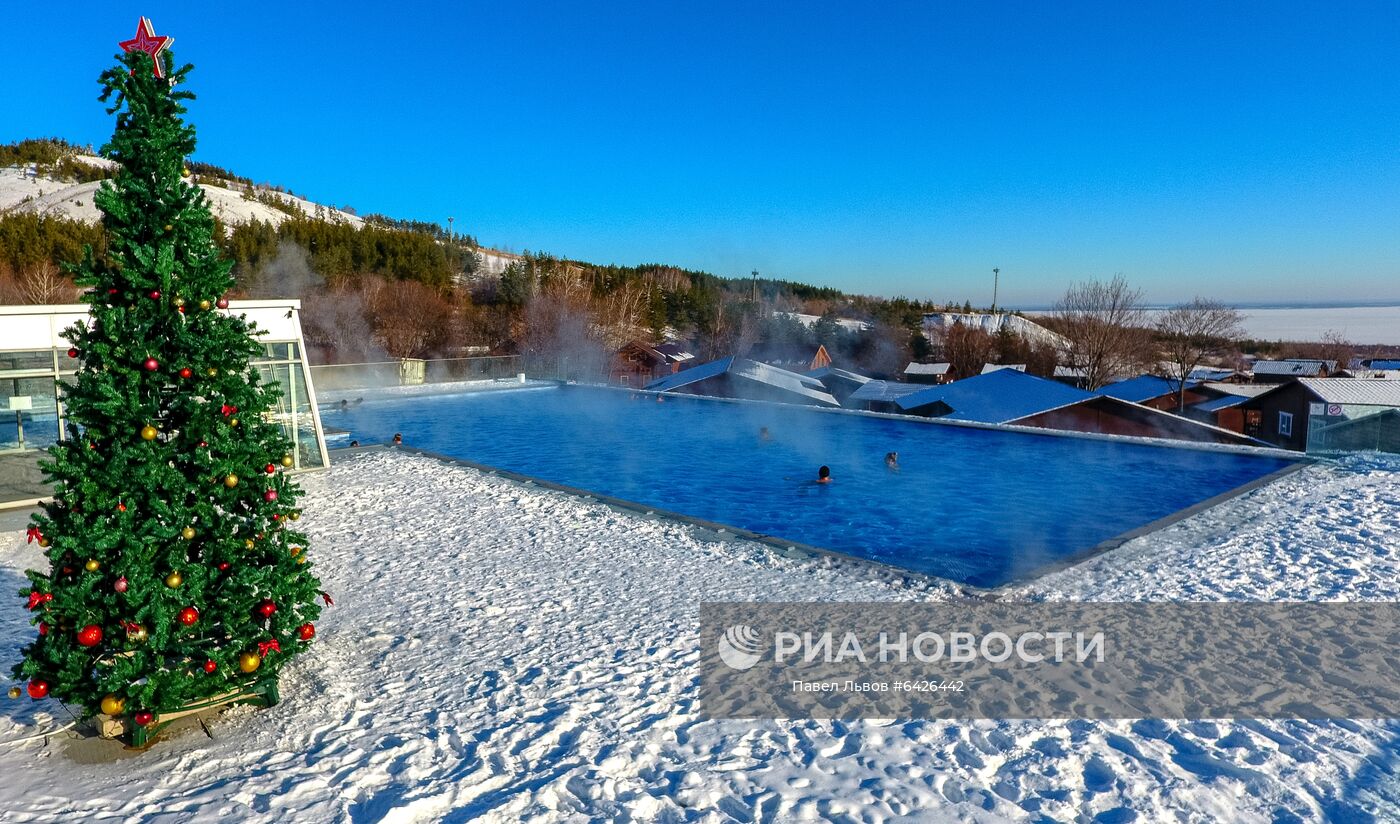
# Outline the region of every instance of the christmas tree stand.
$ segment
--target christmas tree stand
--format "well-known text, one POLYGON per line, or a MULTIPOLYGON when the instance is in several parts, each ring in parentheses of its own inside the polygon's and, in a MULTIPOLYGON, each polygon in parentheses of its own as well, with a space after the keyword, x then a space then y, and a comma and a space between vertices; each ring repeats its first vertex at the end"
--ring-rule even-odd
POLYGON ((99 736, 105 739, 119 739, 126 742, 128 749, 145 750, 173 723, 183 718, 201 714, 213 714, 233 706, 245 704, 269 708, 280 701, 276 679, 268 679, 241 690, 233 691, 192 702, 177 710, 160 714, 145 726, 135 724, 129 715, 115 717, 98 713, 94 720, 99 736))

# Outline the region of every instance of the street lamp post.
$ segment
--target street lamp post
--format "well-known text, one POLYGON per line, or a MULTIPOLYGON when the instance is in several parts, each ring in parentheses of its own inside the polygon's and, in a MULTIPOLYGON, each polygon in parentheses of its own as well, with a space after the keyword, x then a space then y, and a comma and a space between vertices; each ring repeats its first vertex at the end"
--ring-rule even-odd
POLYGON ((999 268, 993 268, 994 276, 994 288, 993 299, 991 308, 994 315, 996 310, 999 281, 999 268))

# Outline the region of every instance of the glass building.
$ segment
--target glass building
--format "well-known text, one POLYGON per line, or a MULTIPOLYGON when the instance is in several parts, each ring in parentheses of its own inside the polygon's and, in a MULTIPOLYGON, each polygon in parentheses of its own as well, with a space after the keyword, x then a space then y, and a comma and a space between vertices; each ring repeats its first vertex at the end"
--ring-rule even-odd
MULTIPOLYGON (((73 375, 81 364, 67 355, 70 345, 62 336, 64 330, 87 316, 86 304, 0 306, 0 509, 31 505, 49 496, 50 490, 38 465, 49 447, 66 434, 60 379, 73 375)), ((277 382, 283 393, 270 414, 293 444, 294 470, 317 469, 329 466, 324 435, 304 354, 304 342, 299 319, 300 302, 295 300, 232 301, 227 312, 243 315, 260 330, 264 351, 254 364, 265 382, 277 382)))

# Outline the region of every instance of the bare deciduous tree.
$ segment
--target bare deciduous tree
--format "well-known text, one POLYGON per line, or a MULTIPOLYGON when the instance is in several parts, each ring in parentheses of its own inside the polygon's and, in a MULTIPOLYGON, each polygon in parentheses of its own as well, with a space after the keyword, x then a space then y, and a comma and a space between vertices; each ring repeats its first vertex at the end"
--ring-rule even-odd
POLYGON ((1184 393, 1189 374, 1204 362, 1207 356, 1218 352, 1243 334, 1242 322, 1243 316, 1234 308, 1215 301, 1196 297, 1191 301, 1177 305, 1163 312, 1157 319, 1155 327, 1161 342, 1165 348, 1167 362, 1172 364, 1177 385, 1178 411, 1184 411, 1185 403, 1184 393))
POLYGON ((950 365, 951 371, 960 379, 979 374, 985 365, 991 361, 996 350, 996 343, 994 338, 979 327, 964 325, 960 320, 945 329, 941 337, 941 346, 942 356, 950 365))
POLYGON ((1144 309, 1140 290, 1131 288, 1121 274, 1106 282, 1091 280, 1073 284, 1055 305, 1051 316, 1053 327, 1065 340, 1062 358, 1067 365, 1083 370, 1085 388, 1092 391, 1122 376, 1137 370, 1150 359, 1144 309))
POLYGON ((15 281, 14 290, 19 303, 48 305, 74 303, 81 292, 67 276, 63 275, 52 262, 45 261, 22 269, 15 281))

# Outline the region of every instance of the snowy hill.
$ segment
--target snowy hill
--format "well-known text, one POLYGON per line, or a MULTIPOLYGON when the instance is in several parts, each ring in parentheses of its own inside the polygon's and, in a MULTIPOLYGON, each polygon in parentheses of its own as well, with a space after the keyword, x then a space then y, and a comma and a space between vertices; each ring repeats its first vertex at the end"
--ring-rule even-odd
MULTIPOLYGON (((247 186, 241 183, 208 177, 196 180, 209 202, 214 215, 227 225, 241 225, 254 220, 279 225, 290 216, 288 209, 295 209, 308 216, 359 226, 365 221, 355 215, 271 189, 247 186), (286 208, 280 208, 253 198, 278 201, 286 208)), ((0 212, 32 212, 88 222, 96 222, 100 215, 92 199, 100 182, 75 183, 51 178, 31 166, 0 168, 0 212)), ((91 165, 110 168, 112 161, 93 156, 79 155, 74 159, 91 165)))
POLYGON ((960 322, 964 327, 976 327, 993 336, 1004 327, 1016 333, 1032 344, 1047 344, 1061 349, 1066 343, 1060 335, 1026 318, 1011 314, 939 312, 925 314, 923 321, 924 334, 932 340, 940 339, 945 330, 960 322))

